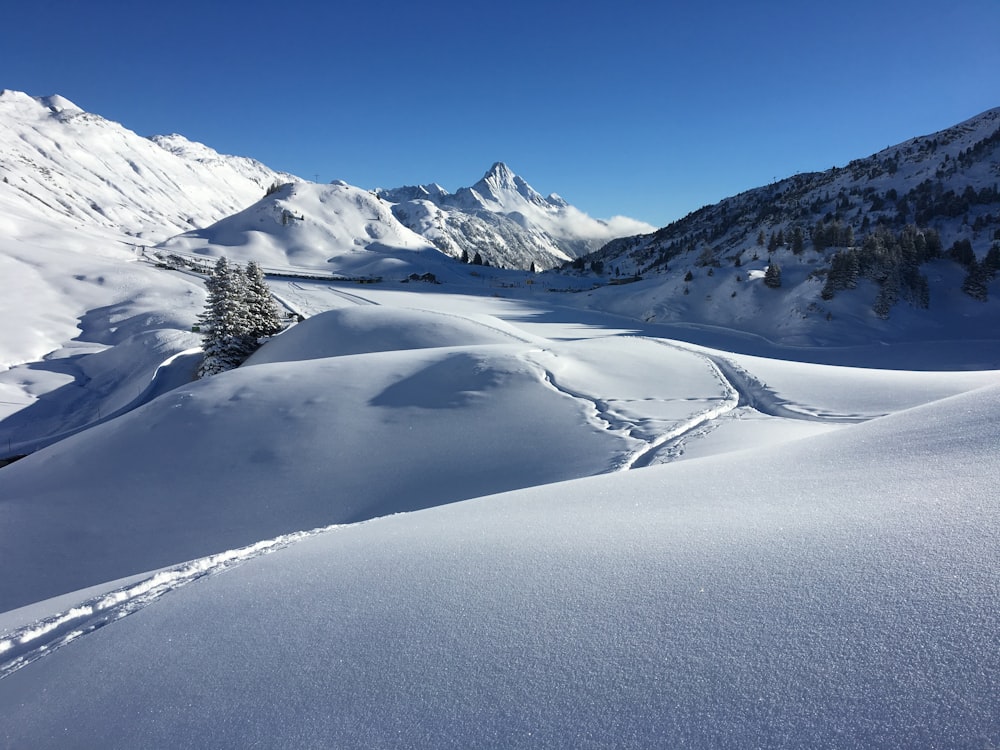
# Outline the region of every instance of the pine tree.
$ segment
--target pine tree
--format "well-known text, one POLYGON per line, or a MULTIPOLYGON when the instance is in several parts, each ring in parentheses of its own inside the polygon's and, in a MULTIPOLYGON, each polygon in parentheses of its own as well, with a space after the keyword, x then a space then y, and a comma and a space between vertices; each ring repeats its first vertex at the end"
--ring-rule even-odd
POLYGON ((245 268, 246 284, 244 296, 248 320, 248 334, 255 339, 271 336, 279 332, 282 328, 280 313, 272 297, 270 290, 267 285, 261 268, 255 261, 250 260, 245 268))
POLYGON ((775 262, 769 263, 769 265, 765 273, 764 280, 765 285, 771 288, 779 288, 781 285, 781 271, 780 266, 775 262))
POLYGON ((984 265, 973 259, 968 266, 968 272, 962 284, 962 291, 974 299, 979 301, 986 302, 988 298, 988 284, 990 277, 989 271, 984 265))
POLYGON ((1000 269, 1000 242, 994 241, 990 249, 987 253, 982 264, 984 268, 988 271, 990 278, 994 277, 1000 269))
POLYGON ((804 230, 800 227, 795 227, 792 232, 792 252, 797 255, 804 253, 804 230))
POLYGON ((217 374, 239 366, 255 348, 255 339, 251 337, 245 300, 246 278, 238 266, 234 268, 225 258, 220 258, 206 282, 208 293, 205 310, 199 318, 205 356, 198 372, 199 377, 217 374))

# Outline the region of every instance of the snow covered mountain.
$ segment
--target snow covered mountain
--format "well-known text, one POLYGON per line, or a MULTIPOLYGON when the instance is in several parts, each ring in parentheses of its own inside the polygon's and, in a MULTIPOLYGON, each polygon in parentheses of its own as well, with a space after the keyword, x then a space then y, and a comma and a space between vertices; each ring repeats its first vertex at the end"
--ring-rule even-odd
POLYGON ((109 229, 152 244, 178 232, 205 225, 240 210, 257 200, 271 184, 298 180, 294 176, 276 172, 251 159, 221 155, 206 146, 186 140, 178 135, 144 138, 114 122, 84 111, 61 96, 36 97, 5 89, 0 94, 0 205, 5 211, 25 212, 76 227, 83 225, 109 229))
MULTIPOLYGON (((858 272, 855 289, 833 289, 833 319, 794 325, 787 307, 813 287, 797 278, 850 248, 796 251, 776 241, 772 256, 786 266, 780 288, 763 285, 765 249, 753 260, 757 224, 747 218, 747 245, 707 254, 668 305, 663 283, 687 250, 659 264, 652 235, 622 243, 602 273, 538 274, 463 264, 437 249, 457 227, 484 227, 482 253, 493 264, 502 226, 529 256, 557 236, 573 237, 574 213, 555 196, 544 198, 499 164, 477 185, 452 195, 433 185, 374 194, 345 184, 309 185, 173 136, 146 140, 58 99, 3 93, 0 231, 0 445, 7 449, 0 462, 0 747, 844 747, 1000 747, 995 686, 1000 682, 996 596, 1000 415, 997 327, 955 333, 987 322, 990 305, 958 289, 948 308, 933 276, 929 311, 900 301, 881 319, 860 296, 887 286, 858 272), (237 370, 192 382, 201 355, 193 326, 205 300, 201 276, 160 263, 140 247, 163 241, 158 251, 384 279, 376 285, 271 276, 274 297, 304 320, 272 339, 237 370), (437 217, 417 234, 397 218, 401 207, 437 217), (624 278, 638 270, 654 279, 593 289, 595 279, 624 278), (888 342, 908 322, 920 321, 905 346, 888 342), (747 333, 780 332, 795 349, 747 333), (449 283, 408 283, 423 270, 449 283)), ((969 193, 967 230, 957 215, 938 226, 945 243, 971 237, 979 263, 988 211, 969 193)), ((963 163, 988 151, 978 126, 935 148, 963 163)), ((958 253, 922 264, 959 288, 974 263, 958 253)))
POLYGON ((918 338, 976 338, 1000 325, 1000 287, 995 279, 1000 266, 1000 110, 993 109, 944 131, 910 140, 863 159, 821 173, 801 174, 749 191, 697 211, 657 232, 615 240, 584 260, 612 279, 646 279, 627 288, 598 292, 607 308, 661 322, 676 321, 738 328, 786 342, 918 338), (771 288, 763 286, 767 268, 773 267, 771 288))
POLYGON ((84 111, 61 96, 38 97, 5 89, 0 95, 0 315, 6 324, 0 330, 0 431, 8 454, 110 415, 141 396, 159 365, 199 342, 191 330, 205 298, 200 278, 162 272, 141 260, 141 248, 182 231, 212 223, 257 201, 272 183, 296 181, 249 159, 221 155, 209 148, 177 136, 144 138, 116 123, 84 111))
POLYGON ((570 205, 556 194, 543 197, 503 163, 497 162, 474 186, 459 188, 453 195, 437 184, 377 190, 376 194, 393 204, 393 214, 404 224, 422 235, 448 255, 473 259, 478 254, 483 262, 498 267, 528 269, 533 265, 539 270, 556 266, 593 251, 615 237, 651 230, 645 223, 619 216, 606 221, 594 219, 570 205))

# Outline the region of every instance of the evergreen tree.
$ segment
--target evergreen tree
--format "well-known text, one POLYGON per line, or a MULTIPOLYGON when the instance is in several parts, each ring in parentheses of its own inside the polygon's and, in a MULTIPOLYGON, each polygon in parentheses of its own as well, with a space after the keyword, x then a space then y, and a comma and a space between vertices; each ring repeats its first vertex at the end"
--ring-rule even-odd
POLYGON ((949 252, 952 259, 965 266, 970 267, 975 262, 976 258, 971 242, 967 239, 961 239, 954 242, 949 252))
POLYGON ((995 241, 988 252, 982 264, 989 273, 991 278, 1000 270, 1000 242, 995 241))
POLYGON ((766 270, 764 278, 764 284, 771 288, 779 288, 781 285, 781 270, 779 265, 775 262, 771 262, 766 270))
POLYGON ((205 309, 199 318, 205 356, 198 372, 199 377, 217 374, 239 366, 258 346, 258 338, 275 333, 280 329, 280 317, 271 299, 259 267, 248 268, 249 275, 236 265, 232 265, 224 258, 220 258, 206 282, 208 293, 205 309))
POLYGON ((800 227, 795 227, 792 232, 792 252, 797 255, 803 254, 804 249, 804 230, 800 227))
POLYGON ((872 308, 876 315, 883 320, 888 319, 891 308, 895 305, 899 298, 899 278, 898 274, 889 274, 880 285, 880 288, 872 308))
POLYGON ((990 277, 989 271, 984 265, 973 259, 968 268, 968 273, 962 284, 962 291, 974 299, 983 302, 987 301, 988 297, 988 284, 990 277))
POLYGON ((249 353, 248 330, 244 301, 245 276, 231 266, 225 257, 218 260, 206 283, 208 294, 205 309, 199 319, 205 355, 198 372, 199 377, 216 374, 238 366, 249 353))
POLYGON ((244 294, 244 298, 248 320, 248 333, 254 340, 274 335, 282 329, 280 312, 272 297, 270 290, 266 283, 262 270, 256 261, 250 260, 245 268, 246 283, 244 294))

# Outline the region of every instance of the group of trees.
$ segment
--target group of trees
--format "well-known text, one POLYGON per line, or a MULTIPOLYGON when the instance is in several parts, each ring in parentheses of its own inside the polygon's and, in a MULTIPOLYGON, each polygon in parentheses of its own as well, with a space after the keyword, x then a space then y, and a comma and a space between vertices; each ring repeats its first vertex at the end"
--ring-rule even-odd
POLYGON ((199 329, 202 334, 204 359, 198 373, 199 378, 212 375, 237 367, 258 348, 261 338, 271 336, 281 330, 282 325, 280 313, 273 300, 262 271, 256 262, 250 260, 244 270, 237 264, 232 264, 225 258, 220 258, 206 282, 208 293, 205 309, 199 318, 199 329))
POLYGON ((484 266, 482 265, 489 266, 489 263, 484 260, 480 252, 476 251, 474 255, 470 258, 468 250, 463 248, 461 256, 461 262, 465 264, 470 264, 484 266))
POLYGON ((982 260, 978 260, 969 239, 962 239, 955 242, 947 254, 966 269, 966 275, 962 285, 962 291, 974 299, 985 302, 988 298, 988 286, 1000 270, 1000 241, 994 240, 993 245, 982 260))
POLYGON ((883 227, 866 236, 861 246, 845 248, 834 254, 821 295, 824 300, 831 300, 838 291, 856 288, 859 279, 866 278, 877 282, 879 291, 872 309, 881 318, 887 318, 892 307, 900 298, 919 308, 926 308, 929 303, 929 287, 927 278, 919 269, 922 264, 941 255, 941 240, 936 230, 908 226, 896 234, 883 227))

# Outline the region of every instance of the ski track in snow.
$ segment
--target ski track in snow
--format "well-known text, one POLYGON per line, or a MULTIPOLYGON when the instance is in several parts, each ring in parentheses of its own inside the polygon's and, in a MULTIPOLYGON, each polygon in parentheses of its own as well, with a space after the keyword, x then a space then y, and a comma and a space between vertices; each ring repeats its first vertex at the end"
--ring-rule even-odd
MULTIPOLYGON (((359 305, 376 305, 379 304, 371 300, 355 294, 338 289, 336 289, 331 286, 325 286, 326 290, 330 293, 354 304, 359 305)), ((301 286, 297 287, 301 289, 301 286)))
POLYGON ((633 454, 624 469, 642 468, 650 465, 659 452, 667 446, 675 446, 688 436, 703 435, 709 432, 706 426, 739 406, 740 393, 710 357, 703 357, 725 391, 720 403, 687 419, 679 425, 651 441, 641 450, 633 454))
POLYGON ((539 363, 532 362, 542 372, 542 381, 551 388, 561 394, 583 403, 599 425, 605 430, 619 434, 623 437, 641 441, 640 447, 632 451, 612 466, 612 471, 623 471, 649 465, 657 451, 664 445, 677 440, 737 407, 739 400, 739 393, 709 358, 693 352, 687 352, 704 359, 724 390, 720 403, 690 417, 671 429, 652 439, 640 438, 634 434, 641 425, 634 421, 617 417, 607 401, 562 386, 553 372, 539 363))
POLYGON ((663 339, 649 338, 653 342, 703 358, 708 362, 728 392, 724 406, 709 410, 696 416, 652 442, 637 454, 626 468, 642 468, 655 463, 666 463, 682 454, 685 439, 706 437, 717 425, 716 419, 741 407, 751 409, 763 415, 777 418, 839 424, 854 424, 878 417, 885 414, 841 414, 811 410, 783 399, 756 377, 728 358, 694 350, 681 344, 663 339))
POLYGON ((302 539, 339 528, 345 525, 332 525, 312 530, 292 533, 180 564, 154 573, 147 579, 88 600, 63 612, 43 619, 17 629, 0 639, 0 680, 22 668, 83 636, 136 612, 168 593, 200 578, 218 573, 249 560, 284 548, 302 539))
POLYGON ((884 413, 872 414, 846 414, 816 411, 802 405, 793 403, 781 398, 762 381, 728 358, 718 355, 702 354, 712 361, 729 383, 738 391, 740 398, 739 405, 748 407, 768 416, 807 421, 843 424, 855 424, 885 415, 884 413))

